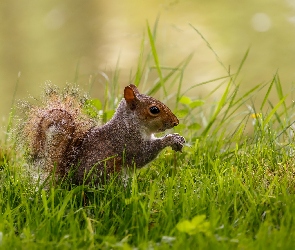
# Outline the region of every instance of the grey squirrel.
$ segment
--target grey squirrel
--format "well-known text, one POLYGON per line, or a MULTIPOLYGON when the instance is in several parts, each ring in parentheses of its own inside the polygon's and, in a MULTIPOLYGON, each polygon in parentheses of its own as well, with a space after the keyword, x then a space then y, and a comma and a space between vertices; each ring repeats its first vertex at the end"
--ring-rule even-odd
POLYGON ((54 170, 56 178, 61 178, 67 175, 74 169, 71 179, 74 184, 88 183, 92 181, 96 183, 108 178, 110 174, 120 172, 129 167, 141 168, 154 159, 162 149, 169 146, 176 151, 181 151, 185 142, 185 138, 177 134, 168 134, 161 138, 155 138, 154 133, 161 132, 178 125, 179 121, 167 106, 152 97, 140 93, 135 85, 131 84, 124 88, 124 97, 120 102, 113 117, 103 126, 96 125, 82 110, 83 104, 68 92, 61 96, 54 91, 48 92, 44 105, 30 107, 27 112, 27 118, 23 127, 24 134, 29 154, 35 163, 38 163, 41 168, 41 172, 49 173, 54 170))

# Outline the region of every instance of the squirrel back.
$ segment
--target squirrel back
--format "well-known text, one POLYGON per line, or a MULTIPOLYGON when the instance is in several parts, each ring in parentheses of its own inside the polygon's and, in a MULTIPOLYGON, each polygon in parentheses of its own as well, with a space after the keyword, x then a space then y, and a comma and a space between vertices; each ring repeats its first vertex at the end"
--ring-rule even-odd
POLYGON ((27 120, 24 126, 24 134, 27 140, 29 152, 33 160, 41 165, 41 170, 48 174, 55 169, 56 178, 64 177, 74 168, 72 182, 77 184, 93 182, 97 183, 109 178, 109 175, 115 172, 120 172, 126 168, 135 166, 139 169, 154 159, 163 148, 170 146, 176 151, 181 151, 185 141, 183 137, 177 134, 169 134, 161 138, 156 138, 153 133, 162 132, 178 125, 179 121, 169 108, 161 102, 147 95, 140 94, 136 86, 131 84, 124 89, 124 97, 119 104, 112 119, 103 126, 98 126, 87 116, 82 112, 83 104, 76 96, 67 91, 62 95, 58 95, 56 91, 49 91, 43 105, 30 108, 27 114, 27 120))

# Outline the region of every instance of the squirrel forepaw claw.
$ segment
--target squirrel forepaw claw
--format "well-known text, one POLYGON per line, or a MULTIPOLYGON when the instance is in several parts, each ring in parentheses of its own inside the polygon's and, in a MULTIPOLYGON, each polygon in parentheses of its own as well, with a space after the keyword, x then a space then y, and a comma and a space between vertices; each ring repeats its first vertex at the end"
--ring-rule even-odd
POLYGON ((185 143, 185 141, 184 137, 180 136, 180 135, 176 133, 174 134, 166 135, 171 139, 170 144, 171 148, 175 151, 177 151, 182 152, 182 149, 185 143))

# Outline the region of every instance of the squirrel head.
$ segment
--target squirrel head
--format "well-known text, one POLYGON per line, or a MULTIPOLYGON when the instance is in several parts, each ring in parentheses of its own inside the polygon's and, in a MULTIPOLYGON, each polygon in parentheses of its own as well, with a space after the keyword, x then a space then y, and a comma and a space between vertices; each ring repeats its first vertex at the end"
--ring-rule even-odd
POLYGON ((142 94, 140 94, 136 86, 132 84, 129 85, 124 88, 124 96, 127 106, 132 112, 136 114, 143 126, 151 133, 155 133, 164 131, 180 124, 177 118, 168 107, 158 100, 157 100, 152 97, 142 94))

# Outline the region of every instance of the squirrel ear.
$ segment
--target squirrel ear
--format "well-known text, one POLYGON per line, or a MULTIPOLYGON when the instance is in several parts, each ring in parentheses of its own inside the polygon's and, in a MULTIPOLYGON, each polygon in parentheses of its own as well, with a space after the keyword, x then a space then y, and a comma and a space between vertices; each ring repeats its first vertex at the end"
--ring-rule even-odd
POLYGON ((131 88, 133 91, 135 95, 136 95, 140 94, 137 88, 134 84, 131 84, 126 87, 127 88, 131 88))
POLYGON ((124 97, 128 105, 130 106, 131 110, 134 110, 136 107, 136 103, 135 105, 136 99, 137 101, 136 95, 140 93, 139 92, 135 85, 131 84, 130 85, 125 87, 124 92, 124 97))

